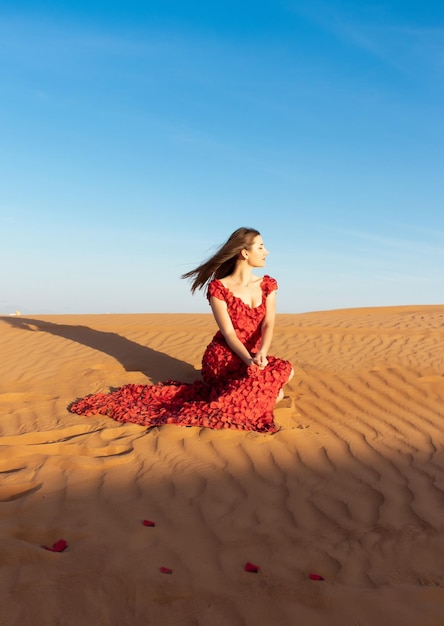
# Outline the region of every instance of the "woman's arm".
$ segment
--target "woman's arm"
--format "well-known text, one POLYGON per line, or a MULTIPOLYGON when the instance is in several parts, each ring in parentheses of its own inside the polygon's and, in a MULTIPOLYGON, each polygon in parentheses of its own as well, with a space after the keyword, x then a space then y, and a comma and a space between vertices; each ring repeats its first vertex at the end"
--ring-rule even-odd
POLYGON ((259 350, 254 358, 254 362, 260 367, 264 367, 268 364, 267 356, 273 337, 276 312, 276 291, 272 291, 267 297, 266 304, 266 313, 261 328, 261 344, 259 350))
POLYGON ((252 356, 237 336, 230 317, 228 311, 226 302, 211 295, 210 299, 210 303, 215 320, 230 349, 247 365, 251 365, 253 361, 252 356))

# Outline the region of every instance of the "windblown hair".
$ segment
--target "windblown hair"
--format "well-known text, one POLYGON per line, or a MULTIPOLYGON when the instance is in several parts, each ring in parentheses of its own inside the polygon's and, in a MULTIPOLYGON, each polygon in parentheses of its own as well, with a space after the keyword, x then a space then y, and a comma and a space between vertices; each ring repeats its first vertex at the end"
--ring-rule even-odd
POLYGON ((224 278, 229 275, 234 271, 240 252, 244 249, 249 249, 252 244, 254 239, 261 234, 256 229, 241 227, 232 233, 228 239, 213 256, 193 270, 182 275, 181 278, 188 279, 192 279, 191 292, 193 293, 198 289, 204 288, 211 280, 224 278))

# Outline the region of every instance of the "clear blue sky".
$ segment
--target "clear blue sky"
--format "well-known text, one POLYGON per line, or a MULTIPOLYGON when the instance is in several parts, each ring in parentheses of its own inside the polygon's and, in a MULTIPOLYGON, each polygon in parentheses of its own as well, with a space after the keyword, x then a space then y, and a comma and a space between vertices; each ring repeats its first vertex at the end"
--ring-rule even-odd
POLYGON ((270 252, 266 272, 279 279, 279 311, 292 312, 367 306, 443 303, 444 284, 444 3, 396 0, 378 2, 337 0, 201 1, 174 0, 0 1, 0 312, 44 313, 163 312, 209 312, 203 294, 192 295, 179 276, 208 256, 237 226, 258 227, 270 252))

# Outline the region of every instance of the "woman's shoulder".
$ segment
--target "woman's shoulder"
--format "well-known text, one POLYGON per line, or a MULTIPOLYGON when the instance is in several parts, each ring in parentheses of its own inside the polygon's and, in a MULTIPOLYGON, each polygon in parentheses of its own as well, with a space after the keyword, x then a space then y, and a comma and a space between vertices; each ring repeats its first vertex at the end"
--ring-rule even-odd
POLYGON ((219 279, 213 279, 208 285, 207 294, 207 298, 210 299, 210 297, 215 297, 219 299, 224 300, 226 295, 226 289, 222 283, 219 279))
POLYGON ((268 275, 264 275, 262 279, 261 285, 262 289, 266 295, 278 289, 278 285, 276 279, 268 275))

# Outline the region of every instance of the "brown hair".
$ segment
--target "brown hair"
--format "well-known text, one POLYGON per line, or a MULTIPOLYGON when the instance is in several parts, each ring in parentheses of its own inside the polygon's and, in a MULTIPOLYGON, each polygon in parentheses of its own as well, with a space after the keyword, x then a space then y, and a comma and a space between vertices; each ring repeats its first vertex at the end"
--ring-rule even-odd
POLYGON ((228 239, 211 258, 204 262, 196 268, 182 275, 181 278, 188 279, 193 279, 191 286, 191 292, 194 293, 197 289, 201 289, 214 278, 220 279, 229 275, 233 272, 240 253, 243 249, 249 249, 253 242, 254 238, 261 234, 256 229, 241 227, 232 233, 228 239))

